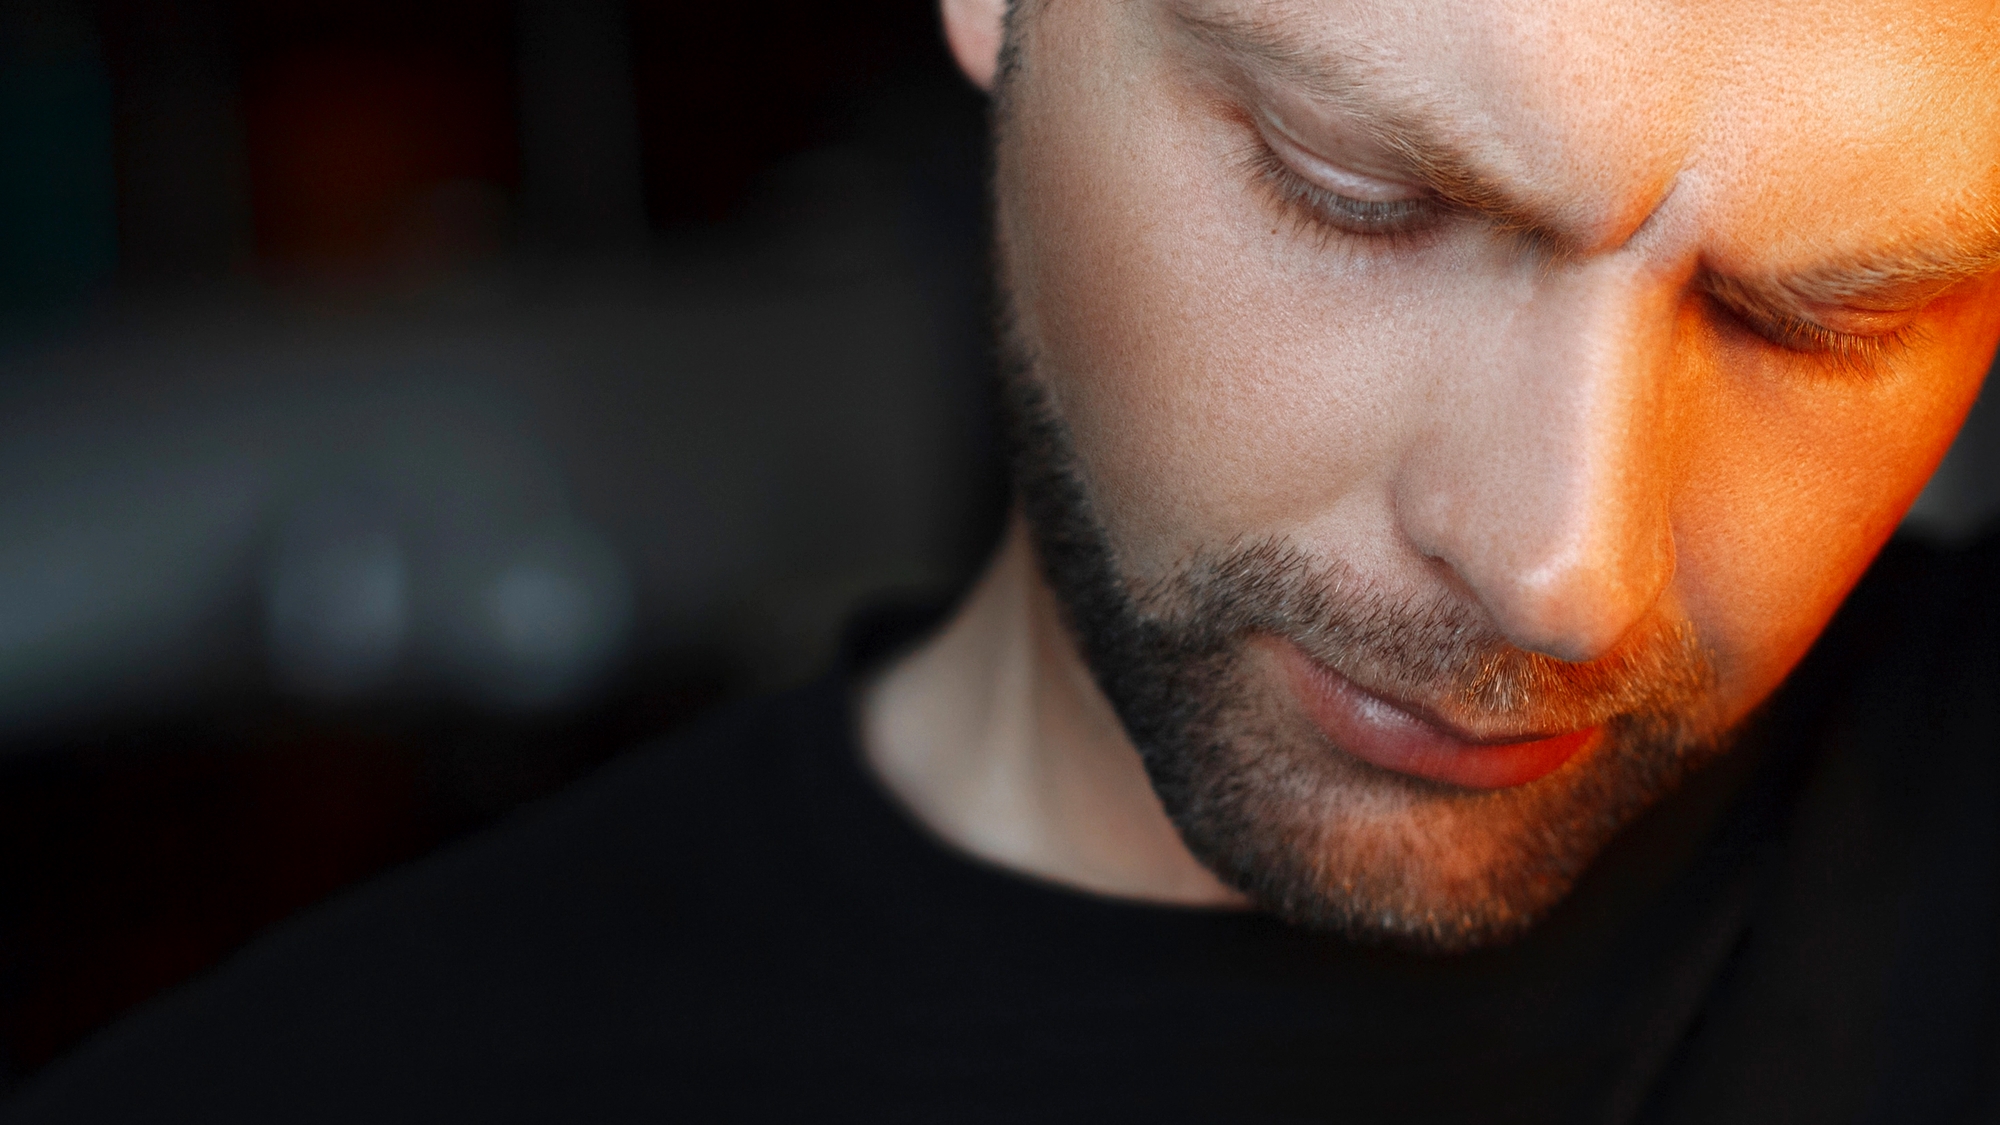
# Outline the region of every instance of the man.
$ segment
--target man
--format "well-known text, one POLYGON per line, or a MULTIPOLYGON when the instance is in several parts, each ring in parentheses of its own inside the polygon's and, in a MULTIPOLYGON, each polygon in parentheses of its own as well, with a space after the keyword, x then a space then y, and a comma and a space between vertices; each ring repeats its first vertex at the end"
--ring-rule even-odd
POLYGON ((840 675, 639 756, 522 821, 333 906, 98 1041, 18 1103, 18 1121, 754 1120, 1911 1121, 2000 1116, 2000 783, 1996 550, 1891 549, 1849 598, 1950 441, 2000 337, 2000 11, 1976 0, 1676 4, 1601 0, 944 0, 947 37, 967 74, 994 92, 996 237, 1018 513, 989 571, 941 626, 877 627, 840 675))

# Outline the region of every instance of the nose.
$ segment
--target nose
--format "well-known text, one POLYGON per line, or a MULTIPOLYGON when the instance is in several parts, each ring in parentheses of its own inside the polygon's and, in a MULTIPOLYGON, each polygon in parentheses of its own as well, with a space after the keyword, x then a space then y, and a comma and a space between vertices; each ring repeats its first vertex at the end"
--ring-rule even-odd
POLYGON ((1633 263, 1614 259, 1556 268, 1535 283, 1531 294, 1490 337, 1468 340, 1460 364, 1437 381, 1429 430, 1407 452, 1393 487, 1397 520, 1414 548, 1455 574, 1512 644, 1570 662, 1596 659, 1615 647, 1658 603, 1673 575, 1675 556, 1670 515, 1673 436, 1679 390, 1674 337, 1680 286, 1633 263))

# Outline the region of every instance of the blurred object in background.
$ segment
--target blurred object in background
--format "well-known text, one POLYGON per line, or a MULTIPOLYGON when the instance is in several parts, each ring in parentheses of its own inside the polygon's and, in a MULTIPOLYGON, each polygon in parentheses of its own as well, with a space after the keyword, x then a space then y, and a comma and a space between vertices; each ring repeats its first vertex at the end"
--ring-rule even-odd
POLYGON ((290 911, 466 831, 731 696, 811 675, 855 602, 891 589, 948 594, 995 533, 1002 496, 985 406, 981 100, 950 71, 927 0, 833 9, 792 0, 752 10, 640 0, 294 0, 0 0, 0 627, 0 1086, 23 1077, 135 1002, 203 968, 290 911))
POLYGON ((243 62, 240 93, 258 270, 288 280, 360 280, 385 269, 448 265, 489 256, 503 250, 509 201, 519 182, 509 9, 497 3, 301 3, 244 5, 238 9, 235 40, 243 62))
MULTIPOLYGON (((525 158, 521 181, 522 241, 527 247, 556 252, 628 255, 641 251, 649 239, 629 30, 624 5, 615 0, 519 0, 516 6, 517 73, 520 86, 520 128, 525 158)), ((697 97, 688 107, 707 104, 697 97)), ((707 7, 683 3, 685 10, 707 7)))
POLYGON ((230 47, 237 20, 226 0, 96 0, 95 9, 110 74, 114 122, 120 287, 172 291, 212 284, 230 274, 251 269, 251 202, 246 174, 246 134, 238 94, 238 60, 230 47))
POLYGON ((0 8, 0 326, 81 300, 108 279, 117 261, 117 204, 114 186, 112 90, 90 4, 85 0, 11 0, 0 8))

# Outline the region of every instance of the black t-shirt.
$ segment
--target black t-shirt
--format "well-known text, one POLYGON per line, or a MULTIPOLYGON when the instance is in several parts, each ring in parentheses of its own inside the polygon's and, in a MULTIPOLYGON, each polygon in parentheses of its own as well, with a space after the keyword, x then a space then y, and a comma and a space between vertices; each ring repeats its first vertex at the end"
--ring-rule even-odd
POLYGON ((1995 547, 1951 554, 1901 544, 1888 550, 1822 641, 1729 757, 1701 773, 1617 839, 1568 901, 1522 942, 1462 957, 1422 957, 1302 933, 1254 913, 1167 908, 1092 897, 1018 877, 953 853, 904 816, 859 764, 852 704, 856 665, 807 689, 732 709, 666 744, 635 754, 506 824, 282 926, 222 969, 146 1008, 48 1072, 9 1108, 6 1121, 257 1122, 1065 1121, 1614 1122, 1930 1121, 2000 1119, 1993 1072, 2000 1061, 2000 719, 1995 547))

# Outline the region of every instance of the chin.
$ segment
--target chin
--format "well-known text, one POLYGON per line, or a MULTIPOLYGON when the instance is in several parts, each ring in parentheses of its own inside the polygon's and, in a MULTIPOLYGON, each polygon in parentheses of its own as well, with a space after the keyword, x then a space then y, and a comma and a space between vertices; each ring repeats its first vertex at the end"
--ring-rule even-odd
POLYGON ((1443 597, 1428 601, 1389 596, 1354 572, 1275 536, 1234 538, 1228 545, 1194 553, 1163 578, 1138 581, 1120 571, 1112 537, 1083 482, 1072 440, 1024 353, 1015 347, 1005 397, 1015 483, 1045 581, 1061 607, 1073 644, 1137 748, 1154 789, 1189 850, 1220 878, 1290 922, 1355 938, 1440 951, 1463 950, 1516 938, 1561 900, 1616 832, 1720 747, 1713 663, 1691 627, 1666 621, 1603 661, 1574 665, 1508 646, 1472 608, 1443 597), (1330 719, 1275 655, 1287 648, 1401 716, 1347 724, 1330 719), (1439 709, 1448 704, 1478 720, 1480 731, 1447 723, 1439 709), (1391 698, 1436 703, 1426 716, 1385 702, 1391 698), (1504 767, 1469 769, 1458 753, 1504 767), (1572 737, 1552 750, 1530 744, 1572 737))

